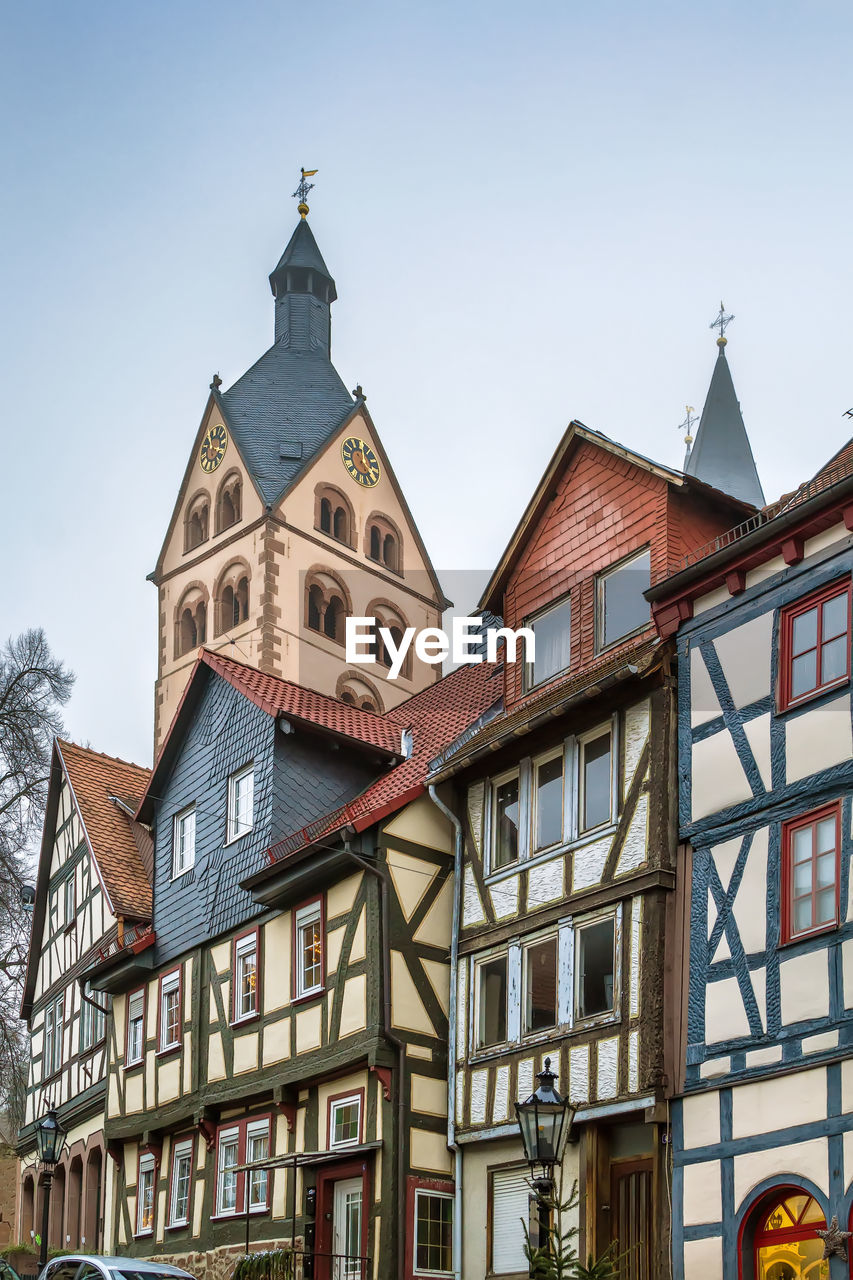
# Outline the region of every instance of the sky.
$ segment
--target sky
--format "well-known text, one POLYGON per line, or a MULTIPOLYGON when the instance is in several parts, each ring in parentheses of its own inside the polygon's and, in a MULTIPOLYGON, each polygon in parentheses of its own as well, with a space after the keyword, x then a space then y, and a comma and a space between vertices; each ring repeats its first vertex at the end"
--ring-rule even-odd
POLYGON ((0 366, 4 387, 2 539, 6 561, 0 638, 37 625, 78 677, 65 722, 72 738, 109 753, 150 764, 157 646, 153 569, 215 371, 230 385, 272 342, 273 312, 267 279, 294 227, 299 165, 318 169, 309 220, 340 295, 333 309, 332 357, 348 388, 359 384, 439 574, 493 567, 567 424, 574 418, 665 464, 680 466, 685 404, 701 409, 717 352, 709 325, 723 300, 734 316, 726 352, 768 500, 810 476, 853 432, 850 357, 851 80, 848 67, 853 15, 848 3, 742 0, 712 4, 489 0, 380 3, 150 0, 145 4, 29 1, 0 8, 0 366))

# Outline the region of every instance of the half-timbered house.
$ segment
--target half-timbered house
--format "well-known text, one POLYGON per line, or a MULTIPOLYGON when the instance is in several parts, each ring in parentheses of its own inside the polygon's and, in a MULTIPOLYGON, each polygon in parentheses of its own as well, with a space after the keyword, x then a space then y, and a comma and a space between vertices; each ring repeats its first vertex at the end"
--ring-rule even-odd
POLYGON ((513 1103, 531 1094, 546 1055, 559 1075, 558 1087, 577 1108, 574 1139, 565 1160, 565 1193, 580 1180, 582 1248, 599 1254, 616 1238, 628 1253, 626 1277, 663 1275, 667 1223, 663 1140, 666 1130, 666 1072, 663 1035, 664 920, 674 880, 674 693, 667 649, 656 638, 643 591, 670 571, 687 549, 753 509, 692 477, 661 467, 577 423, 571 423, 480 602, 512 628, 530 626, 536 639, 533 663, 506 661, 502 709, 489 723, 437 759, 431 781, 453 780, 463 839, 451 1016, 453 1123, 449 1140, 459 1153, 464 1277, 527 1274, 520 1218, 527 1217, 529 1188, 513 1103))
POLYGON ((851 809, 853 798, 850 671, 853 544, 853 442, 796 492, 691 555, 679 572, 649 592, 661 636, 678 635, 679 889, 674 924, 674 972, 685 974, 672 1024, 677 1093, 673 1106, 673 1276, 709 1280, 789 1280, 850 1277, 841 1231, 853 1230, 853 908, 850 895, 851 809))
POLYGON ((453 855, 452 824, 424 791, 429 760, 498 699, 501 669, 486 665, 460 669, 383 717, 308 690, 203 649, 137 815, 153 829, 154 903, 151 933, 106 953, 87 977, 114 1000, 109 1057, 107 1143, 115 1163, 114 1238, 117 1252, 154 1255, 187 1264, 196 1275, 224 1276, 247 1243, 293 1248, 305 1278, 437 1276, 451 1272, 452 1166, 446 1138, 446 1054, 453 855))
POLYGON ((149 778, 149 770, 63 741, 54 743, 21 1015, 27 1022, 31 1046, 25 1122, 18 1139, 21 1168, 19 1227, 21 1241, 31 1243, 42 1222, 34 1124, 53 1105, 69 1133, 51 1190, 50 1247, 99 1251, 109 1248, 111 1204, 105 1166, 104 1125, 108 1002, 88 984, 84 973, 104 948, 130 938, 149 925, 151 910, 151 847, 146 830, 132 819, 149 778))

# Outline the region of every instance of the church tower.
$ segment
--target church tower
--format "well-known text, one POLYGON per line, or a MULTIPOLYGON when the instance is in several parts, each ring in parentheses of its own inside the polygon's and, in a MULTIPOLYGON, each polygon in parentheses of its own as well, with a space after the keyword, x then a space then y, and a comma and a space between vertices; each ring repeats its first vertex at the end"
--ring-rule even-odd
POLYGON ((359 388, 349 393, 331 361, 331 307, 338 293, 307 220, 303 191, 298 225, 269 279, 274 301, 274 344, 226 391, 214 377, 155 571, 150 576, 158 591, 158 674, 155 692, 155 753, 163 741, 201 644, 356 705, 383 712, 438 678, 440 667, 421 664, 412 652, 398 679, 388 678, 389 658, 380 647, 373 665, 350 666, 345 662, 344 627, 346 615, 375 617, 394 632, 439 625, 446 600, 359 388))

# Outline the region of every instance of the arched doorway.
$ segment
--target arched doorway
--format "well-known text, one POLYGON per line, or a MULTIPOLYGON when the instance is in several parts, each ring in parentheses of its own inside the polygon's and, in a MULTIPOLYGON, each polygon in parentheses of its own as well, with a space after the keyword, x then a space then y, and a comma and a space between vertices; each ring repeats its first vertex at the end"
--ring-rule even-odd
POLYGON ((85 1245, 87 1252, 98 1251, 101 1243, 101 1224, 102 1166, 103 1158, 101 1149, 97 1147, 90 1151, 86 1165, 83 1220, 84 1234, 80 1246, 85 1245))
POLYGON ((70 1162, 68 1177, 66 1221, 66 1233, 68 1237, 68 1246, 71 1251, 79 1249, 80 1245, 83 1180, 83 1166, 81 1156, 77 1155, 70 1162))
POLYGON ((823 1259, 823 1242, 817 1234, 817 1228, 824 1229, 826 1224, 823 1210, 810 1193, 798 1187, 776 1188, 761 1198, 752 1211, 741 1240, 741 1275, 744 1280, 829 1280, 829 1262, 823 1259))

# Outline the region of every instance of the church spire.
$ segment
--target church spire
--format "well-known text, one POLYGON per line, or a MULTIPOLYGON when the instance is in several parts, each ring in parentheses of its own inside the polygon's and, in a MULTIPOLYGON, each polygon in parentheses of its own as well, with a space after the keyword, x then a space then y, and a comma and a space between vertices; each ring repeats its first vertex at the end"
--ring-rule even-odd
POLYGON ((762 507, 765 501, 725 352, 726 344, 725 329, 734 317, 726 314, 721 302, 720 312, 709 327, 721 330, 717 340, 718 354, 694 444, 685 463, 685 472, 709 485, 755 507, 762 507))
POLYGON ((313 176, 317 171, 303 171, 300 183, 294 196, 299 198, 300 219, 277 265, 268 278, 275 301, 275 343, 283 342, 291 349, 330 355, 330 305, 337 297, 335 283, 323 259, 307 220, 308 208, 305 197, 315 184, 306 182, 306 176, 313 176))

